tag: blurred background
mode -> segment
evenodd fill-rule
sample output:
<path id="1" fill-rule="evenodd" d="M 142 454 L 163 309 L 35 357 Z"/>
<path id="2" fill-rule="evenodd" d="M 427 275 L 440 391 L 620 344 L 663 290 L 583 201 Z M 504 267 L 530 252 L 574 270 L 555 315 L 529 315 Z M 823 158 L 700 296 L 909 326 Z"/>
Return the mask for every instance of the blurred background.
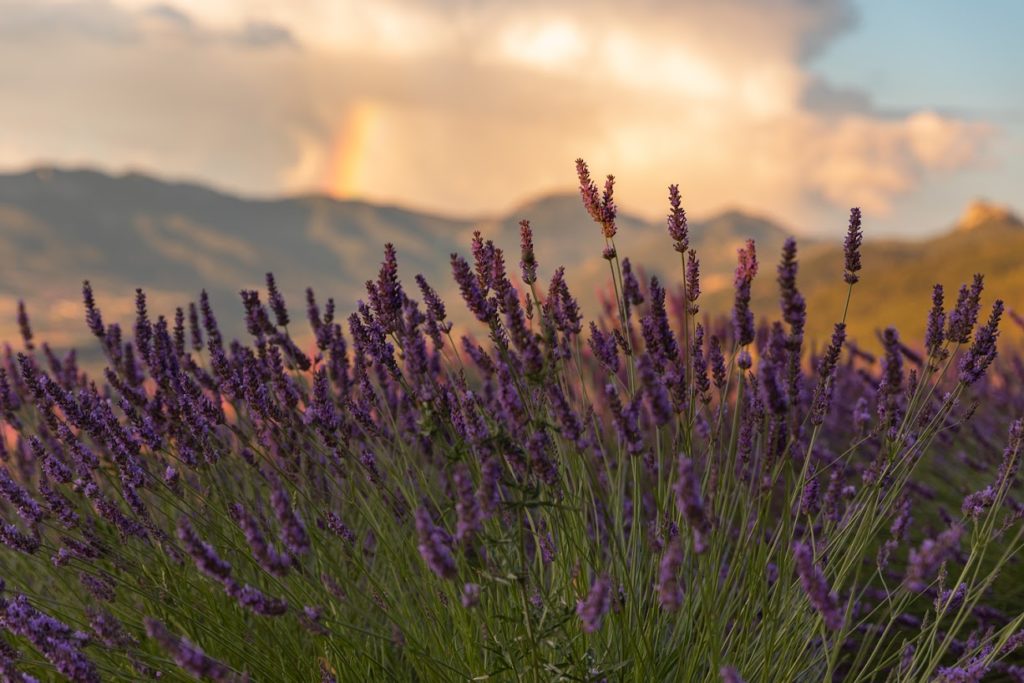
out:
<path id="1" fill-rule="evenodd" d="M 748 237 L 756 238 L 763 266 L 755 291 L 760 311 L 774 312 L 774 265 L 785 234 L 799 235 L 812 336 L 826 335 L 845 301 L 839 245 L 851 205 L 863 208 L 866 239 L 864 279 L 851 310 L 851 335 L 871 347 L 876 329 L 896 323 L 909 339 L 920 338 L 934 281 L 953 289 L 978 271 L 988 274 L 988 296 L 1003 296 L 1011 309 L 1024 309 L 1024 195 L 1024 42 L 1024 4 L 1013 0 L 966 3 L 955 0 L 770 0 L 591 2 L 464 0 L 0 0 L 0 339 L 17 339 L 16 302 L 24 298 L 38 336 L 59 347 L 91 344 L 82 316 L 80 281 L 92 279 L 105 319 L 130 321 L 135 287 L 147 289 L 153 314 L 171 315 L 206 288 L 229 333 L 243 334 L 239 289 L 261 287 L 265 271 L 273 270 L 294 309 L 307 285 L 348 311 L 376 270 L 384 241 L 394 242 L 405 282 L 421 271 L 441 291 L 452 292 L 448 258 L 478 228 L 506 249 L 510 266 L 518 261 L 518 220 L 528 218 L 534 226 L 542 279 L 562 264 L 588 315 L 597 313 L 607 274 L 598 227 L 589 221 L 575 190 L 574 158 L 585 157 L 597 179 L 614 172 L 620 209 L 619 252 L 650 273 L 678 283 L 679 265 L 664 229 L 668 183 L 679 183 L 705 276 L 704 313 L 728 312 L 735 249 Z"/>

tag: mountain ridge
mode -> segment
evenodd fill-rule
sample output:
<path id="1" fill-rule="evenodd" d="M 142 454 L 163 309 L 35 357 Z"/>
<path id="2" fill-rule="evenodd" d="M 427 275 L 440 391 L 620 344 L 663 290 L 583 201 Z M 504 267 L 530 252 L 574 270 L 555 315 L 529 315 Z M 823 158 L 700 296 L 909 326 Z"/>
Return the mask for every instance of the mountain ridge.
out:
<path id="1" fill-rule="evenodd" d="M 561 264 L 588 317 L 600 312 L 599 291 L 608 288 L 608 266 L 600 257 L 603 241 L 576 193 L 562 192 L 533 198 L 502 214 L 469 219 L 453 218 L 398 206 L 312 194 L 271 198 L 247 198 L 189 181 L 167 181 L 139 172 L 114 175 L 93 169 L 63 169 L 47 166 L 17 173 L 0 174 L 0 244 L 8 266 L 0 270 L 0 335 L 15 339 L 14 313 L 18 299 L 25 299 L 42 338 L 52 338 L 57 345 L 89 343 L 78 298 L 82 279 L 91 279 L 106 316 L 126 322 L 131 320 L 135 287 L 146 289 L 153 309 L 169 317 L 207 288 L 229 334 L 242 334 L 238 289 L 262 287 L 264 272 L 272 270 L 288 300 L 296 307 L 311 284 L 322 299 L 333 295 L 343 314 L 364 294 L 363 283 L 375 277 L 385 241 L 396 243 L 401 277 L 411 289 L 413 275 L 423 273 L 434 287 L 451 299 L 450 313 L 460 316 L 448 260 L 450 252 L 468 253 L 470 236 L 476 229 L 504 250 L 510 271 L 517 271 L 520 219 L 531 221 L 542 282 Z M 765 217 L 734 209 L 690 224 L 691 245 L 699 253 L 707 309 L 728 313 L 728 291 L 737 250 L 749 236 L 756 240 L 763 270 L 757 285 L 774 292 L 773 264 L 791 229 Z M 664 224 L 621 211 L 616 240 L 619 254 L 671 284 L 680 280 L 680 258 L 671 246 Z M 800 236 L 809 302 L 827 296 L 815 292 L 829 278 L 824 265 L 834 260 L 840 236 L 830 242 Z M 930 253 L 946 237 L 942 235 L 922 242 L 867 241 L 867 249 L 885 263 L 912 261 L 915 250 Z M 987 254 L 1000 273 L 1007 269 L 999 254 Z M 982 232 L 1001 230 L 998 220 Z"/>

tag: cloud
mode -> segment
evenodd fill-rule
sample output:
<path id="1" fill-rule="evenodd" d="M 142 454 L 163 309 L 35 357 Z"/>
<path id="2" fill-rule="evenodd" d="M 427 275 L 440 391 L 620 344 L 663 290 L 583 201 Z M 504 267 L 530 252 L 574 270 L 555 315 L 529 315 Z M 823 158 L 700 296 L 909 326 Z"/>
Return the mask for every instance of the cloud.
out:
<path id="1" fill-rule="evenodd" d="M 896 120 L 875 120 L 862 115 L 846 116 L 818 137 L 825 143 L 814 150 L 810 164 L 814 171 L 810 177 L 813 188 L 834 203 L 860 204 L 867 211 L 882 213 L 888 212 L 893 197 L 912 191 L 929 172 L 948 171 L 966 167 L 978 160 L 982 143 L 993 133 L 991 127 L 985 124 L 947 119 L 933 112 L 924 111 Z"/>
<path id="2" fill-rule="evenodd" d="M 104 0 L 83 0 L 55 3 L 32 0 L 8 0 L 0 13 L 0 36 L 6 41 L 16 41 L 20 43 L 29 43 L 40 40 L 63 40 L 69 37 L 80 37 L 109 42 L 125 42 L 134 40 L 137 36 L 135 24 L 132 17 L 113 4 Z"/>
<path id="3" fill-rule="evenodd" d="M 640 1 L 633 3 L 470 0 L 279 0 L 183 0 L 155 6 L 146 0 L 72 2 L 24 2 L 0 15 L 0 35 L 32 29 L 33 41 L 0 41 L 0 95 L 13 104 L 0 111 L 0 165 L 44 159 L 141 166 L 166 173 L 204 178 L 235 189 L 269 193 L 318 190 L 462 214 L 494 213 L 516 205 L 527 196 L 572 186 L 572 160 L 583 155 L 598 174 L 617 173 L 622 205 L 651 216 L 663 213 L 665 185 L 678 181 L 695 216 L 738 205 L 798 221 L 824 202 L 881 213 L 937 176 L 975 165 L 994 131 L 980 123 L 932 112 L 879 112 L 863 93 L 837 88 L 810 73 L 806 62 L 857 21 L 849 2 L 808 0 Z"/>
<path id="4" fill-rule="evenodd" d="M 0 37 L 13 42 L 59 46 L 70 41 L 89 41 L 114 44 L 133 44 L 143 50 L 142 44 L 162 38 L 176 39 L 182 43 L 229 43 L 245 47 L 262 48 L 285 46 L 296 47 L 298 42 L 286 26 L 264 20 L 248 20 L 221 27 L 208 26 L 198 23 L 190 13 L 175 5 L 166 3 L 144 3 L 136 7 L 126 7 L 111 0 L 7 0 L 0 15 Z"/>

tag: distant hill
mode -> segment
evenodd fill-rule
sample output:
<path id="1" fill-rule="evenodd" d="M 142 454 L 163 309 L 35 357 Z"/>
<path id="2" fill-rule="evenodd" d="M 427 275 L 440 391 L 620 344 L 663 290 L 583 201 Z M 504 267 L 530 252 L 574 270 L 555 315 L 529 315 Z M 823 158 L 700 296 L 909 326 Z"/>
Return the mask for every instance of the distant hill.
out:
<path id="1" fill-rule="evenodd" d="M 967 207 L 955 225 L 953 230 L 960 231 L 972 231 L 1000 226 L 1019 229 L 1024 229 L 1024 222 L 1011 211 L 1008 207 L 983 200 L 976 200 Z"/>
<path id="2" fill-rule="evenodd" d="M 943 284 L 947 309 L 955 303 L 958 289 L 976 273 L 985 274 L 984 316 L 995 298 L 1001 298 L 1009 308 L 1021 312 L 1024 305 L 1024 223 L 1008 209 L 979 202 L 971 205 L 952 230 L 921 241 L 866 240 L 863 249 L 861 280 L 854 289 L 847 321 L 849 336 L 867 348 L 878 350 L 877 331 L 893 324 L 911 344 L 919 344 L 923 337 L 933 284 Z M 832 325 L 842 316 L 847 290 L 842 278 L 844 263 L 842 248 L 837 244 L 821 244 L 802 250 L 799 285 L 807 299 L 809 316 L 808 335 L 822 343 L 830 336 Z M 755 309 L 762 315 L 777 316 L 778 304 L 774 272 L 765 270 L 755 283 Z M 1004 315 L 1003 338 L 1024 340 L 1024 331 Z M 711 297 L 707 305 L 720 310 L 729 305 L 727 292 Z"/>
<path id="3" fill-rule="evenodd" d="M 298 319 L 302 315 L 304 287 L 313 285 L 321 299 L 334 296 L 343 316 L 363 294 L 365 280 L 375 277 L 385 241 L 398 247 L 401 274 L 408 287 L 419 272 L 451 299 L 450 312 L 458 317 L 463 309 L 451 283 L 449 253 L 468 252 L 470 235 L 477 228 L 504 248 L 510 270 L 516 270 L 519 259 L 519 220 L 528 218 L 533 225 L 542 281 L 550 277 L 556 265 L 566 265 L 568 281 L 588 316 L 598 312 L 598 291 L 609 286 L 607 263 L 599 257 L 604 241 L 574 193 L 540 197 L 504 215 L 459 219 L 386 206 L 314 196 L 255 199 L 237 197 L 194 184 L 167 182 L 139 174 L 113 176 L 95 171 L 42 168 L 0 176 L 0 242 L 4 266 L 0 271 L 0 338 L 14 341 L 16 301 L 25 298 L 39 338 L 58 345 L 94 346 L 86 333 L 80 299 L 81 280 L 91 279 L 106 319 L 131 322 L 135 287 L 146 289 L 153 314 L 173 315 L 174 306 L 185 305 L 206 288 L 230 335 L 243 334 L 238 289 L 262 286 L 265 271 L 273 270 Z M 968 211 L 957 230 L 924 242 L 872 241 L 865 243 L 864 276 L 851 307 L 851 333 L 869 340 L 876 328 L 895 321 L 912 337 L 921 333 L 932 280 L 940 279 L 954 298 L 954 287 L 976 270 L 989 273 L 990 291 L 1001 293 L 1012 307 L 1024 308 L 1024 276 L 1019 259 L 1024 250 L 1024 229 L 1012 214 L 989 205 Z M 763 271 L 754 285 L 758 309 L 775 314 L 774 264 L 789 230 L 763 218 L 732 210 L 707 220 L 691 222 L 691 241 L 701 257 L 705 310 L 727 313 L 736 251 L 749 236 L 756 240 Z M 801 285 L 810 301 L 812 335 L 827 335 L 845 292 L 841 280 L 841 252 L 836 244 L 801 240 Z M 661 221 L 650 222 L 633 215 L 620 214 L 619 253 L 672 284 L 680 280 L 680 263 Z"/>
<path id="4" fill-rule="evenodd" d="M 435 287 L 454 297 L 449 261 L 451 251 L 468 252 L 471 233 L 477 228 L 505 249 L 510 270 L 519 262 L 519 221 L 526 217 L 533 223 L 541 277 L 547 279 L 559 263 L 566 266 L 570 284 L 589 312 L 596 312 L 596 290 L 607 284 L 607 264 L 598 257 L 604 244 L 576 194 L 551 195 L 525 204 L 507 215 L 468 220 L 425 214 L 394 207 L 311 195 L 267 200 L 236 197 L 193 184 L 167 182 L 139 174 L 113 176 L 95 171 L 42 168 L 0 177 L 0 242 L 5 266 L 0 272 L 0 336 L 7 340 L 15 337 L 14 314 L 17 298 L 26 299 L 38 336 L 58 345 L 90 343 L 82 317 L 80 291 L 82 279 L 91 279 L 107 319 L 131 321 L 135 287 L 146 289 L 154 312 L 171 316 L 175 306 L 188 304 L 206 287 L 230 334 L 242 334 L 238 289 L 262 286 L 265 271 L 272 270 L 296 312 L 302 312 L 304 288 L 312 284 L 322 298 L 335 297 L 343 314 L 364 294 L 365 280 L 375 277 L 385 241 L 398 247 L 401 275 L 413 288 L 412 276 L 422 272 Z M 735 212 L 692 226 L 696 246 L 708 255 L 707 278 L 731 269 L 734 252 L 727 248 L 751 233 L 779 246 L 785 231 L 767 222 Z M 678 274 L 678 256 L 671 250 L 664 226 L 626 214 L 620 216 L 620 251 L 653 272 Z M 463 309 L 453 301 L 449 311 L 456 315 Z"/>

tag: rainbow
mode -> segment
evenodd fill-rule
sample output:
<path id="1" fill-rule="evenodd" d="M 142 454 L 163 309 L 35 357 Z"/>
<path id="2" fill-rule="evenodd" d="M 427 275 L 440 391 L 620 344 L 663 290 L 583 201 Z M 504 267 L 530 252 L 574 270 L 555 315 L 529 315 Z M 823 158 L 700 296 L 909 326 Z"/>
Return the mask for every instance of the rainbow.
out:
<path id="1" fill-rule="evenodd" d="M 370 101 L 361 100 L 356 102 L 347 110 L 333 139 L 327 161 L 323 187 L 328 194 L 340 198 L 349 198 L 361 195 L 366 191 L 364 172 L 365 161 L 369 142 L 380 118 L 380 109 L 378 105 Z"/>

